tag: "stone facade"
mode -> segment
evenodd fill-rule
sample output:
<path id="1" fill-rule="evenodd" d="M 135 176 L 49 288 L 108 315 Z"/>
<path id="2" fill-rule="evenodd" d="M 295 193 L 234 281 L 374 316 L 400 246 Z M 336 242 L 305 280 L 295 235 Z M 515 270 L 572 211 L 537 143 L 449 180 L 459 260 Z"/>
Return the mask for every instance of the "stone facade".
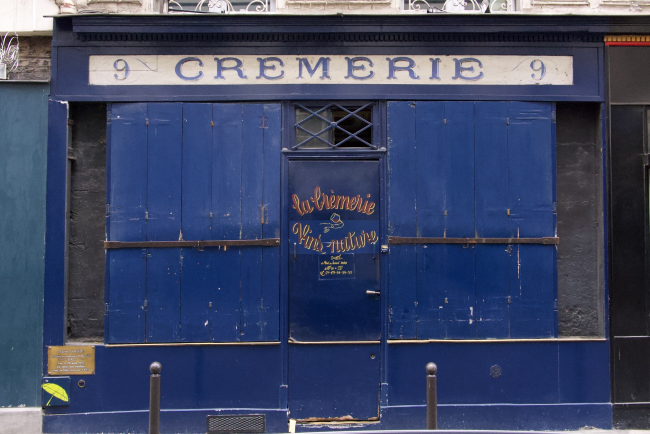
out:
<path id="1" fill-rule="evenodd" d="M 48 36 L 31 36 L 29 37 L 19 37 L 19 64 L 16 70 L 8 73 L 8 80 L 50 81 L 51 55 L 51 42 L 52 38 Z"/>

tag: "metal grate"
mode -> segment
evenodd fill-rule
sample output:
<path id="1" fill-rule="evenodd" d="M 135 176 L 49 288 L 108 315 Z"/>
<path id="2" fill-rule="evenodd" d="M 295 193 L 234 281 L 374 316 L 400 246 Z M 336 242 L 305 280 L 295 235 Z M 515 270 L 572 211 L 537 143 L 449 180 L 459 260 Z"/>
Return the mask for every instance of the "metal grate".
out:
<path id="1" fill-rule="evenodd" d="M 296 124 L 295 122 L 296 145 L 292 149 L 305 149 L 349 147 L 368 147 L 374 149 L 378 149 L 372 142 L 372 103 L 351 107 L 333 103 L 320 107 L 308 107 L 295 103 Z"/>
<path id="2" fill-rule="evenodd" d="M 249 415 L 227 415 L 207 416 L 207 430 L 208 434 L 217 433 L 223 434 L 232 433 L 265 433 L 265 414 L 251 414 Z"/>

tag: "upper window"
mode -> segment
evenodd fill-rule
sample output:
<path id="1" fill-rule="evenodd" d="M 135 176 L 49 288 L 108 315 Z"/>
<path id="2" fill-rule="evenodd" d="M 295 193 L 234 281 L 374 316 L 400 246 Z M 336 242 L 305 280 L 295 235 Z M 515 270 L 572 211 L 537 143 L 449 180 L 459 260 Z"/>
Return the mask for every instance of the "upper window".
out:
<path id="1" fill-rule="evenodd" d="M 168 9 L 172 12 L 192 12 L 215 13 L 244 12 L 267 12 L 275 10 L 275 0 L 170 0 Z"/>
<path id="2" fill-rule="evenodd" d="M 425 11 L 429 13 L 487 13 L 485 12 L 493 13 L 512 12 L 521 10 L 520 4 L 520 0 L 405 0 L 404 8 L 408 10 L 419 11 Z"/>
<path id="3" fill-rule="evenodd" d="M 291 149 L 363 148 L 377 149 L 377 145 L 373 140 L 373 118 L 372 113 L 373 103 L 358 105 L 340 105 L 333 102 L 324 106 L 307 106 L 299 104 L 294 104 L 295 114 L 295 143 Z"/>

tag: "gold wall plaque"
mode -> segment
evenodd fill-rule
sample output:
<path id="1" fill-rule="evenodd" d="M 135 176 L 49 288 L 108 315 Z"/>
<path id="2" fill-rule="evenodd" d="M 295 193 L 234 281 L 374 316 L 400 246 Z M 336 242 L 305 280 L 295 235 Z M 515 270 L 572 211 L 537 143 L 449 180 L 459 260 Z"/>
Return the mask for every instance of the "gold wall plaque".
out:
<path id="1" fill-rule="evenodd" d="M 95 346 L 48 346 L 48 375 L 54 376 L 77 375 L 95 375 Z"/>

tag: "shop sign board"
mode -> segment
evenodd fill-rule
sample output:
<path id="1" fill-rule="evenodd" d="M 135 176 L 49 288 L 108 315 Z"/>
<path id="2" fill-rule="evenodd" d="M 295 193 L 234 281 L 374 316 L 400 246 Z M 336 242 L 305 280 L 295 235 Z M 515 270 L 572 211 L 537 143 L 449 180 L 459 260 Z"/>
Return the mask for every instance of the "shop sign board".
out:
<path id="1" fill-rule="evenodd" d="M 122 85 L 227 85 L 278 84 L 286 85 L 305 84 L 343 84 L 456 85 L 573 85 L 573 56 L 472 55 L 351 55 L 305 56 L 287 55 L 232 55 L 222 56 L 189 54 L 182 55 L 94 55 L 89 57 L 89 84 L 99 86 Z"/>

